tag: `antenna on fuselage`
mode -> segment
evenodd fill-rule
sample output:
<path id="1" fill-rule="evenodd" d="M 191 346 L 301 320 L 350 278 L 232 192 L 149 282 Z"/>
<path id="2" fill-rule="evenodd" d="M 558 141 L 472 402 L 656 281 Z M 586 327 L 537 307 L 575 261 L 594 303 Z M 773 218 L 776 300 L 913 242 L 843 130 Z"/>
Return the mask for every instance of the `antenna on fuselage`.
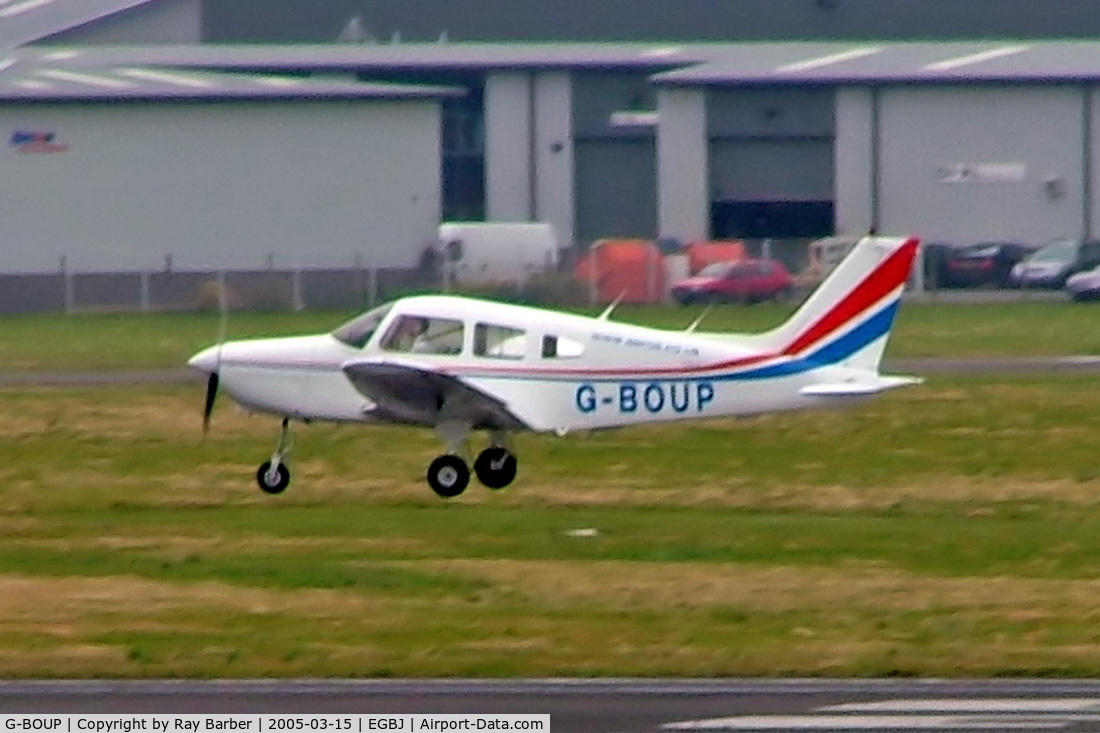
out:
<path id="1" fill-rule="evenodd" d="M 608 321 L 613 312 L 626 295 L 626 290 L 623 290 L 607 307 L 597 318 L 597 320 L 604 321 Z"/>
<path id="2" fill-rule="evenodd" d="M 709 313 L 712 307 L 711 305 L 707 305 L 701 314 L 685 329 L 685 333 L 693 333 Z"/>

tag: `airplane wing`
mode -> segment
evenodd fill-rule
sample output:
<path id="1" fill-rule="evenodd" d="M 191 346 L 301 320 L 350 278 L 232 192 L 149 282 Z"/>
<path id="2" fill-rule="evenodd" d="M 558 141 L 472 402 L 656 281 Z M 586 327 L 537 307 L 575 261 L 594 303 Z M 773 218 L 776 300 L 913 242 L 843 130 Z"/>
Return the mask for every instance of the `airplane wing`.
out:
<path id="1" fill-rule="evenodd" d="M 505 403 L 475 387 L 458 377 L 412 360 L 385 358 L 354 360 L 342 365 L 342 370 L 355 388 L 374 402 L 376 406 L 373 415 L 389 421 L 431 426 L 445 422 L 456 421 L 470 424 L 474 428 L 507 430 L 528 429 L 527 425 L 513 414 Z"/>

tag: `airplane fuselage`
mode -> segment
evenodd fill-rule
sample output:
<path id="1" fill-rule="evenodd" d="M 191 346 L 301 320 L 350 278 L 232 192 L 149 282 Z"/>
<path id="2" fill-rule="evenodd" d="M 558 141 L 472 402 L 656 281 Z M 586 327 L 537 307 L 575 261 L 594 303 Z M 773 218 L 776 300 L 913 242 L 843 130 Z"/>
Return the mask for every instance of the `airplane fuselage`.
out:
<path id="1" fill-rule="evenodd" d="M 472 471 L 487 488 L 500 489 L 514 481 L 518 463 L 507 436 L 518 430 L 566 432 L 667 421 L 732 416 L 807 408 L 854 400 L 920 380 L 879 374 L 879 366 L 896 310 L 918 248 L 915 238 L 868 237 L 861 241 L 784 323 L 760 335 L 731 335 L 662 330 L 610 321 L 606 315 L 596 318 L 452 296 L 412 296 L 364 313 L 328 334 L 223 343 L 198 353 L 188 363 L 208 374 L 203 426 L 207 426 L 220 388 L 247 408 L 283 417 L 276 450 L 257 470 L 257 482 L 266 493 L 281 493 L 289 483 L 290 421 L 382 422 L 434 427 L 447 449 L 430 464 L 426 476 L 430 487 L 441 497 L 458 496 L 468 484 L 467 439 L 472 430 L 487 430 L 490 444 L 478 453 Z"/>
<path id="2" fill-rule="evenodd" d="M 342 370 L 349 361 L 366 358 L 404 360 L 455 377 L 503 402 L 529 429 L 562 433 L 659 421 L 740 415 L 817 406 L 844 398 L 802 394 L 803 387 L 847 379 L 844 367 L 770 354 L 726 337 L 661 330 L 529 308 L 440 296 L 427 296 L 403 300 L 380 321 L 374 335 L 361 347 L 349 345 L 332 334 L 230 342 L 197 355 L 192 363 L 217 361 L 222 388 L 248 409 L 306 420 L 369 422 L 379 418 L 374 402 L 355 387 Z M 394 320 L 411 314 L 423 318 L 445 318 L 462 322 L 461 349 L 456 353 L 398 354 L 379 346 L 382 335 Z M 489 321 L 518 333 L 513 352 L 506 357 L 476 355 L 472 338 L 489 313 Z M 388 412 L 384 420 L 431 425 L 436 415 L 411 416 L 397 420 Z M 548 339 L 570 346 L 548 355 L 544 347 Z"/>

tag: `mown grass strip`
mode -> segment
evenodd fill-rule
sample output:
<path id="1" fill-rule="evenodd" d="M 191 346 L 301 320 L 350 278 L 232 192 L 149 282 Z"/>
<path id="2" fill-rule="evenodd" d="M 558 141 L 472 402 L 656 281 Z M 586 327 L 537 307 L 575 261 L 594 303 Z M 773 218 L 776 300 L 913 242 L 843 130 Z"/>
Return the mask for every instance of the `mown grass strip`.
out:
<path id="1" fill-rule="evenodd" d="M 0 432 L 0 674 L 10 677 L 89 676 L 389 676 L 882 674 L 925 675 L 1097 674 L 1100 482 L 1095 459 L 1100 399 L 1093 374 L 1074 374 L 939 378 L 850 410 L 659 426 L 562 438 L 520 435 L 520 478 L 500 494 L 473 487 L 457 501 L 441 502 L 423 485 L 422 470 L 439 448 L 429 430 L 316 425 L 301 429 L 292 462 L 296 482 L 284 497 L 264 497 L 251 485 L 255 465 L 269 453 L 278 421 L 244 415 L 223 403 L 206 440 L 199 435 L 200 387 L 6 389 Z"/>
<path id="2" fill-rule="evenodd" d="M 37 370 L 52 371 L 91 371 L 173 369 L 182 367 L 189 355 L 218 339 L 219 319 L 215 313 L 179 313 L 171 314 L 96 314 L 7 316 L 0 318 L 0 372 Z M 983 356 L 1038 356 L 1100 353 L 1100 308 L 1064 302 L 1027 300 L 1024 295 L 1018 301 L 966 303 L 906 302 L 901 309 L 888 354 L 892 358 Z M 241 312 L 229 315 L 228 338 L 258 337 L 329 331 L 353 313 L 313 311 L 298 313 Z M 749 307 L 733 305 L 717 307 L 706 316 L 704 330 L 757 332 L 778 324 L 791 312 L 791 306 L 765 304 Z M 674 329 L 684 329 L 701 311 L 696 308 L 622 306 L 614 317 L 629 322 Z"/>

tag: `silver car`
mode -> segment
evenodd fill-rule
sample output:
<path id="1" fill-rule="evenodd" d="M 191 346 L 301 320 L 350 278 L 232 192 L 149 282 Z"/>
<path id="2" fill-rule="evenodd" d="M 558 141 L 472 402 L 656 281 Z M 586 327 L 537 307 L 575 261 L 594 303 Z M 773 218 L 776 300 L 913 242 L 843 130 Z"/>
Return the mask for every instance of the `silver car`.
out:
<path id="1" fill-rule="evenodd" d="M 1012 268 L 1010 280 L 1013 286 L 1028 288 L 1062 288 L 1071 274 L 1100 265 L 1100 241 L 1085 241 L 1066 239 L 1055 239 L 1042 247 L 1031 255 L 1018 263 Z"/>
<path id="2" fill-rule="evenodd" d="M 1076 302 L 1081 302 L 1093 300 L 1100 300 L 1100 265 L 1092 269 L 1076 273 L 1067 278 L 1065 288 L 1071 299 Z"/>

